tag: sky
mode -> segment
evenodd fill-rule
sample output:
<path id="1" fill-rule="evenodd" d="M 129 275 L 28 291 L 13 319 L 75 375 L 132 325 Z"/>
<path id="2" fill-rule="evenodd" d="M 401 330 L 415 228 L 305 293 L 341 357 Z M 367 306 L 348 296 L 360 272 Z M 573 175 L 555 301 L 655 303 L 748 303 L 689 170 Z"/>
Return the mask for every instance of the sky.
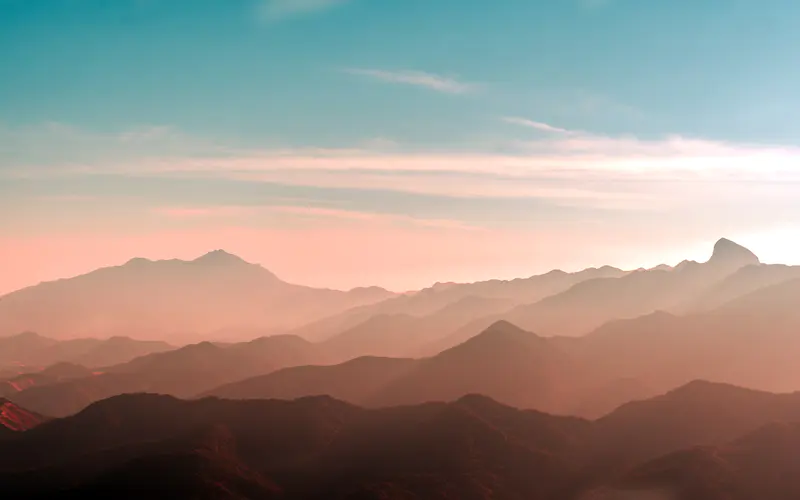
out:
<path id="1" fill-rule="evenodd" d="M 626 268 L 708 259 L 714 241 L 725 236 L 748 246 L 765 261 L 800 264 L 800 85 L 800 2 L 789 0 L 137 0 L 0 0 L 0 293 L 140 257 L 192 259 L 218 247 L 263 265 L 290 282 L 344 289 L 371 284 L 404 291 L 438 282 L 524 277 L 557 268 L 569 270 L 608 264 Z"/>

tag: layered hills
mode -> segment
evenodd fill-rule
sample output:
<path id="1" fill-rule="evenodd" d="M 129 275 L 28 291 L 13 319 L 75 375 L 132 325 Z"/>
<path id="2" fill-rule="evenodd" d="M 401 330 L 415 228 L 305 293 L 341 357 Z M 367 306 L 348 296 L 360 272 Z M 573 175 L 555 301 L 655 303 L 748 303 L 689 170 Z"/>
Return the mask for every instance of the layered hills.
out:
<path id="1" fill-rule="evenodd" d="M 796 496 L 800 464 L 796 459 L 800 399 L 797 394 L 774 394 L 697 381 L 656 398 L 629 404 L 596 421 L 511 408 L 484 396 L 468 395 L 450 403 L 433 403 L 369 410 L 322 396 L 289 401 L 271 400 L 235 401 L 211 398 L 189 401 L 149 394 L 124 395 L 97 402 L 74 416 L 48 422 L 0 440 L 0 484 L 26 498 L 143 498 L 260 499 L 445 498 L 566 500 L 646 498 L 646 493 L 681 499 L 788 500 Z"/>

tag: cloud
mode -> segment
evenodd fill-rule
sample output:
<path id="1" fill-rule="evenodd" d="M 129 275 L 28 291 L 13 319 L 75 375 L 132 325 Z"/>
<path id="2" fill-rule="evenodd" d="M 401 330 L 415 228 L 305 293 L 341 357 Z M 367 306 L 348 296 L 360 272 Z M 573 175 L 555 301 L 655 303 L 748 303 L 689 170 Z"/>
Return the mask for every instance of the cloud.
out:
<path id="1" fill-rule="evenodd" d="M 538 122 L 523 118 L 517 117 L 504 117 L 503 120 L 507 123 L 535 129 L 541 131 L 552 133 L 565 134 L 572 134 L 577 133 L 567 129 L 556 127 L 542 122 Z"/>
<path id="2" fill-rule="evenodd" d="M 458 220 L 411 216 L 399 214 L 383 213 L 316 206 L 307 202 L 306 204 L 281 205 L 248 205 L 240 206 L 230 205 L 156 206 L 151 208 L 150 212 L 155 215 L 177 220 L 200 219 L 206 220 L 226 218 L 239 220 L 243 217 L 254 216 L 258 217 L 271 216 L 306 219 L 321 220 L 328 224 L 332 221 L 348 222 L 347 221 L 369 224 L 375 223 L 383 225 L 391 224 L 427 228 L 433 228 L 474 231 L 484 229 L 479 226 L 468 224 Z"/>
<path id="3" fill-rule="evenodd" d="M 455 94 L 464 94 L 472 92 L 477 89 L 477 85 L 469 83 L 462 82 L 455 79 L 425 72 L 409 70 L 393 71 L 374 69 L 351 68 L 344 70 L 348 73 L 394 84 L 402 84 L 423 87 L 440 92 Z"/>
<path id="4" fill-rule="evenodd" d="M 255 213 L 255 207 L 244 206 L 158 206 L 152 208 L 151 212 L 156 215 L 176 219 L 202 218 L 215 217 L 232 217 Z"/>
<path id="5" fill-rule="evenodd" d="M 456 220 L 414 217 L 404 215 L 369 212 L 310 206 L 293 206 L 277 206 L 265 207 L 268 211 L 296 216 L 329 219 L 352 220 L 364 222 L 399 223 L 423 227 L 466 230 L 479 230 L 483 228 Z"/>
<path id="6" fill-rule="evenodd" d="M 345 3 L 350 0 L 264 0 L 259 8 L 260 14 L 265 20 L 273 22 L 315 13 L 336 7 Z"/>
<path id="7" fill-rule="evenodd" d="M 386 210 L 427 215 L 416 204 L 428 196 L 427 207 L 436 210 L 458 206 L 464 221 L 482 217 L 463 203 L 511 207 L 518 200 L 524 200 L 526 212 L 536 205 L 552 212 L 565 209 L 604 210 L 633 213 L 686 212 L 752 205 L 786 214 L 800 207 L 800 147 L 732 143 L 674 136 L 654 140 L 575 133 L 554 132 L 537 139 L 505 143 L 502 155 L 494 149 L 463 149 L 456 152 L 412 148 L 386 140 L 364 141 L 352 148 L 279 148 L 243 149 L 215 144 L 185 136 L 178 131 L 156 127 L 117 134 L 98 134 L 70 127 L 48 125 L 39 129 L 0 129 L 0 180 L 0 200 L 19 199 L 25 192 L 13 189 L 14 182 L 28 189 L 38 182 L 50 187 L 47 195 L 98 194 L 111 177 L 150 193 L 170 193 L 173 189 L 187 200 L 190 191 L 181 183 L 202 182 L 198 196 L 214 197 L 212 186 L 222 182 L 237 195 L 216 202 L 220 205 L 238 204 L 237 196 L 252 196 L 265 190 L 296 193 L 300 196 L 334 196 L 341 202 L 359 197 L 380 200 L 394 195 L 397 205 Z M 82 191 L 55 188 L 53 183 L 86 178 Z M 173 210 L 167 213 L 174 218 L 210 217 L 213 213 Z M 320 203 L 291 202 L 282 205 L 316 206 Z M 520 204 L 506 215 L 513 221 Z M 248 214 L 230 212 L 226 215 L 244 217 Z M 255 198 L 248 203 L 263 203 Z"/>

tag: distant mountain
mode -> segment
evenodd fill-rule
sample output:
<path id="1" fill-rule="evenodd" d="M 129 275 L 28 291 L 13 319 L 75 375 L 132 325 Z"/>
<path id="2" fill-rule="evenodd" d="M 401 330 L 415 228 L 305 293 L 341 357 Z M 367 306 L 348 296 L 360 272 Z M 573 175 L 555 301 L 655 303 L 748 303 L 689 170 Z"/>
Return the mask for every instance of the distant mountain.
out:
<path id="1" fill-rule="evenodd" d="M 545 336 L 579 336 L 584 335 L 614 320 L 635 318 L 659 311 L 687 312 L 701 309 L 701 303 L 708 309 L 775 281 L 779 282 L 792 276 L 794 269 L 783 266 L 762 266 L 752 252 L 726 239 L 721 239 L 715 244 L 712 256 L 707 263 L 685 261 L 675 267 L 661 266 L 648 270 L 642 269 L 616 277 L 597 278 L 581 281 L 563 292 L 546 297 L 536 303 L 521 305 L 507 312 L 474 319 L 447 335 L 424 346 L 419 352 L 424 355 L 431 355 L 459 344 L 476 335 L 496 321 L 505 320 Z M 746 272 L 750 268 L 757 268 L 755 272 Z"/>
<path id="2" fill-rule="evenodd" d="M 232 383 L 211 390 L 203 395 L 232 399 L 295 399 L 308 396 L 326 395 L 355 404 L 367 404 L 371 398 L 388 384 L 406 375 L 419 364 L 418 360 L 369 357 L 361 357 L 341 364 L 328 366 L 303 366 L 288 368 L 269 374 Z"/>
<path id="3" fill-rule="evenodd" d="M 778 392 L 792 391 L 800 387 L 800 375 L 795 368 L 795 356 L 800 349 L 800 280 L 793 280 L 760 289 L 707 312 L 683 316 L 659 312 L 633 319 L 610 322 L 589 335 L 569 342 L 556 338 L 556 344 L 599 380 L 635 378 L 657 391 L 683 384 L 695 379 L 704 379 Z"/>
<path id="4" fill-rule="evenodd" d="M 94 373 L 89 369 L 82 366 L 70 363 L 59 363 L 50 366 L 38 372 L 27 373 L 4 379 L 0 379 L 0 397 L 9 397 L 17 393 L 35 386 L 43 386 L 57 383 L 68 380 L 91 376 Z"/>
<path id="5" fill-rule="evenodd" d="M 680 306 L 690 297 L 698 295 L 742 268 L 759 264 L 758 258 L 750 251 L 726 239 L 721 239 L 715 244 L 712 256 L 706 263 L 685 261 L 671 270 L 646 270 L 634 272 L 621 277 L 588 280 L 574 286 L 565 292 L 548 297 L 532 305 L 523 305 L 505 314 L 504 318 L 524 328 L 539 332 L 544 335 L 580 335 L 585 334 L 607 322 L 616 319 L 633 318 L 659 310 L 670 310 Z"/>
<path id="6" fill-rule="evenodd" d="M 375 304 L 356 308 L 309 324 L 297 329 L 293 333 L 313 341 L 321 341 L 343 333 L 377 316 L 403 315 L 415 317 L 446 316 L 448 308 L 455 308 L 450 311 L 451 323 L 455 323 L 454 329 L 484 315 L 501 313 L 511 309 L 515 305 L 532 303 L 551 295 L 565 291 L 575 284 L 592 279 L 624 276 L 627 272 L 608 266 L 599 269 L 593 268 L 574 273 L 568 273 L 558 270 L 524 279 L 496 280 L 462 284 L 454 283 L 439 283 L 414 293 L 401 295 Z M 451 315 L 455 311 L 460 311 L 460 316 Z"/>
<path id="7" fill-rule="evenodd" d="M 365 357 L 330 366 L 306 366 L 289 368 L 262 376 L 236 382 L 208 391 L 205 395 L 239 399 L 266 398 L 292 399 L 312 395 L 328 395 L 351 403 L 369 407 L 385 407 L 434 401 L 454 401 L 467 394 L 483 394 L 512 406 L 568 413 L 582 411 L 597 414 L 600 408 L 610 410 L 630 399 L 631 390 L 617 389 L 610 384 L 602 390 L 612 393 L 600 397 L 581 366 L 577 365 L 549 339 L 544 339 L 504 322 L 498 322 L 479 335 L 461 345 L 430 358 L 420 360 L 378 357 Z M 635 395 L 653 394 L 639 390 Z"/>
<path id="8" fill-rule="evenodd" d="M 738 298 L 766 287 L 793 280 L 800 279 L 800 266 L 771 265 L 761 264 L 745 266 L 714 285 L 702 293 L 688 300 L 685 305 L 679 308 L 679 312 L 699 312 L 712 310 Z"/>
<path id="9" fill-rule="evenodd" d="M 566 391 L 575 385 L 581 369 L 574 365 L 568 357 L 546 340 L 506 322 L 497 322 L 479 335 L 460 345 L 418 363 L 411 372 L 388 385 L 372 398 L 370 403 L 385 406 L 422 403 L 428 401 L 452 401 L 471 393 L 484 394 L 503 403 L 523 408 L 534 408 L 544 411 L 551 411 L 560 407 Z"/>
<path id="10" fill-rule="evenodd" d="M 258 339 L 251 342 L 220 346 L 207 342 L 186 346 L 176 350 L 139 357 L 127 363 L 106 368 L 103 373 L 40 387 L 33 387 L 10 396 L 17 403 L 45 414 L 58 417 L 74 414 L 94 402 L 123 393 L 149 392 L 189 397 L 227 383 L 269 373 L 290 366 L 306 365 L 326 362 L 325 356 L 312 344 L 298 337 L 288 336 L 277 336 Z"/>
<path id="11" fill-rule="evenodd" d="M 189 335 L 208 334 L 226 329 L 258 327 L 265 331 L 290 328 L 361 305 L 378 302 L 394 295 L 379 288 L 358 289 L 347 292 L 312 288 L 285 283 L 268 270 L 222 251 L 214 251 L 193 261 L 133 259 L 124 265 L 102 269 L 74 278 L 44 283 L 0 297 L 0 334 L 9 335 L 28 330 L 42 332 L 54 338 L 128 336 L 167 339 Z"/>
<path id="12" fill-rule="evenodd" d="M 482 333 L 436 355 L 413 363 L 407 360 L 401 369 L 395 369 L 403 360 L 372 358 L 367 362 L 318 368 L 308 367 L 228 386 L 225 392 L 211 392 L 238 397 L 295 397 L 312 394 L 329 394 L 360 405 L 387 406 L 437 400 L 450 401 L 469 393 L 481 393 L 513 406 L 591 417 L 600 416 L 631 400 L 647 398 L 696 379 L 703 379 L 778 392 L 790 391 L 800 387 L 800 375 L 796 369 L 796 353 L 800 351 L 800 279 L 762 288 L 711 311 L 682 316 L 660 311 L 632 319 L 611 321 L 584 337 L 538 337 L 506 322 L 495 323 Z M 394 331 L 372 327 L 364 332 L 379 345 L 376 332 L 386 332 L 391 347 L 393 336 L 404 338 L 414 319 L 405 318 L 409 322 Z"/>
<path id="13" fill-rule="evenodd" d="M 142 341 L 124 337 L 114 337 L 107 339 L 78 339 L 62 341 L 44 337 L 31 331 L 7 337 L 0 337 L 0 366 L 13 367 L 17 373 L 35 371 L 56 363 L 70 363 L 90 367 L 108 366 L 125 362 L 142 355 L 174 349 L 168 343 L 157 341 Z"/>
<path id="14" fill-rule="evenodd" d="M 423 354 L 422 347 L 446 335 L 472 319 L 510 310 L 513 306 L 513 302 L 503 299 L 467 296 L 428 315 L 422 316 L 413 316 L 406 314 L 381 314 L 374 316 L 359 324 L 320 343 L 323 348 L 338 359 L 350 359 L 361 356 L 373 356 L 418 357 Z"/>

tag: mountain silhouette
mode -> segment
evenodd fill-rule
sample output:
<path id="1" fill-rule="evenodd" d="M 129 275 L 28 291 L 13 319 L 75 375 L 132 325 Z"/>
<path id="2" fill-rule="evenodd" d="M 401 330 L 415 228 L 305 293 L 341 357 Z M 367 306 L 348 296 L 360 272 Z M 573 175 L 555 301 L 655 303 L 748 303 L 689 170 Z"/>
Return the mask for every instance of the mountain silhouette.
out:
<path id="1" fill-rule="evenodd" d="M 378 314 L 320 343 L 332 355 L 340 359 L 350 359 L 361 356 L 372 356 L 419 357 L 425 353 L 421 348 L 437 340 L 474 318 L 507 311 L 513 307 L 513 302 L 505 299 L 466 296 L 430 314 L 422 316 L 414 316 L 407 314 Z"/>
<path id="2" fill-rule="evenodd" d="M 0 337 L 0 367 L 12 371 L 15 375 L 39 371 L 43 368 L 58 363 L 70 363 L 92 368 L 124 363 L 136 357 L 152 353 L 174 349 L 169 344 L 159 341 L 142 341 L 124 337 L 114 337 L 106 339 L 84 338 L 61 341 L 45 337 L 33 332 L 26 332 L 8 337 Z"/>
<path id="3" fill-rule="evenodd" d="M 292 332 L 310 340 L 325 340 L 347 331 L 377 316 L 402 315 L 423 318 L 428 317 L 431 323 L 436 323 L 435 318 L 448 317 L 448 327 L 451 331 L 483 316 L 504 312 L 516 305 L 533 303 L 545 297 L 565 291 L 576 283 L 596 278 L 624 276 L 625 272 L 609 266 L 593 268 L 574 273 L 568 273 L 557 270 L 528 278 L 509 280 L 494 280 L 461 284 L 455 283 L 437 284 L 413 293 L 397 296 L 378 303 L 352 309 L 335 316 L 313 322 Z M 427 343 L 439 336 L 445 336 L 448 332 L 442 332 L 426 326 Z M 457 308 L 462 314 L 455 316 L 447 308 Z M 419 341 L 424 342 L 426 335 L 419 335 Z"/>
<path id="4" fill-rule="evenodd" d="M 739 438 L 718 446 L 704 446 L 678 451 L 639 466 L 613 485 L 596 492 L 591 498 L 598 500 L 622 500 L 643 492 L 669 492 L 672 498 L 684 500 L 746 500 L 755 499 L 788 500 L 800 497 L 800 484 L 797 480 L 800 468 L 796 453 L 800 443 L 800 425 L 796 422 L 781 422 L 768 424 Z"/>
<path id="5" fill-rule="evenodd" d="M 575 375 L 575 368 L 568 357 L 546 340 L 502 320 L 494 324 L 482 333 L 462 344 L 430 358 L 422 360 L 407 374 L 387 386 L 372 398 L 371 403 L 387 406 L 392 405 L 421 403 L 427 401 L 451 401 L 472 393 L 485 394 L 501 402 L 522 408 L 534 408 L 546 411 L 558 406 L 562 393 L 562 388 L 571 384 Z"/>
<path id="6" fill-rule="evenodd" d="M 103 368 L 103 373 L 47 385 L 33 387 L 9 396 L 17 403 L 50 416 L 61 417 L 73 414 L 96 401 L 126 393 L 150 392 L 188 397 L 224 384 L 275 371 L 286 367 L 325 362 L 325 358 L 314 345 L 298 337 L 288 336 L 276 336 L 257 339 L 250 342 L 220 346 L 209 342 L 194 344 L 170 351 L 143 356 L 124 364 Z"/>
<path id="7" fill-rule="evenodd" d="M 797 415 L 800 405 L 797 395 L 764 393 L 726 385 L 696 381 L 651 400 L 632 403 L 597 421 L 515 409 L 478 394 L 467 394 L 451 402 L 368 410 L 326 397 L 308 397 L 292 401 L 270 400 L 233 401 L 210 398 L 188 401 L 152 394 L 121 395 L 98 402 L 71 417 L 52 421 L 0 438 L 0 484 L 24 498 L 84 498 L 92 494 L 108 498 L 211 498 L 338 499 L 367 498 L 483 498 L 551 500 L 628 499 L 650 492 L 670 492 L 679 499 L 789 500 L 798 494 L 796 450 L 800 443 Z M 499 324 L 500 334 L 516 338 L 519 333 Z"/>
<path id="8" fill-rule="evenodd" d="M 68 380 L 92 376 L 93 372 L 89 369 L 82 366 L 70 363 L 63 362 L 49 366 L 41 371 L 17 375 L 0 381 L 0 397 L 9 397 L 17 393 L 35 386 L 51 385 Z"/>
<path id="9" fill-rule="evenodd" d="M 294 399 L 307 396 L 328 395 L 337 399 L 357 404 L 367 404 L 374 395 L 388 384 L 409 373 L 420 362 L 416 360 L 370 357 L 360 357 L 338 365 L 322 366 L 303 366 L 288 368 L 269 374 L 239 381 L 216 388 L 203 395 L 234 399 Z"/>
<path id="10" fill-rule="evenodd" d="M 761 262 L 756 255 L 748 249 L 725 238 L 722 238 L 715 243 L 712 255 L 708 263 L 714 265 L 723 265 L 732 269 L 736 269 L 750 265 L 757 265 Z"/>
<path id="11" fill-rule="evenodd" d="M 743 268 L 758 265 L 758 259 L 748 250 L 723 238 L 715 244 L 711 258 L 705 263 L 685 261 L 674 268 L 659 267 L 648 270 L 639 270 L 614 277 L 603 277 L 581 281 L 565 291 L 543 298 L 537 302 L 521 305 L 507 312 L 476 319 L 425 347 L 422 352 L 431 354 L 459 344 L 482 331 L 494 322 L 502 319 L 546 336 L 582 336 L 608 322 L 618 319 L 631 319 L 659 311 L 683 312 L 693 307 L 686 305 L 704 301 L 716 305 L 757 289 L 763 283 L 770 283 L 767 278 L 745 280 L 744 284 L 730 286 L 714 296 L 713 287 Z M 786 272 L 788 280 L 791 272 Z"/>
<path id="12" fill-rule="evenodd" d="M 27 330 L 37 331 L 52 337 L 62 339 L 73 338 L 77 335 L 95 337 L 124 336 L 157 338 L 179 342 L 186 338 L 195 338 L 229 328 L 259 328 L 266 333 L 293 327 L 361 305 L 383 300 L 394 295 L 384 290 L 372 288 L 346 292 L 306 287 L 283 282 L 272 273 L 259 265 L 250 263 L 218 249 L 192 261 L 133 259 L 121 266 L 100 269 L 78 277 L 40 284 L 0 297 L 0 334 L 12 335 Z"/>

